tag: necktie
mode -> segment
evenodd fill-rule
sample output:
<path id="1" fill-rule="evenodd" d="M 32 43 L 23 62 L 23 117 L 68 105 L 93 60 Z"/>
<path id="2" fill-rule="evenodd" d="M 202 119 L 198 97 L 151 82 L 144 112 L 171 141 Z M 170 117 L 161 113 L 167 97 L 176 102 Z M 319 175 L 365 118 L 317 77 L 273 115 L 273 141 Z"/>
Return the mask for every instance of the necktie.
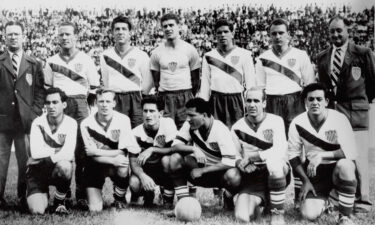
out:
<path id="1" fill-rule="evenodd" d="M 336 87 L 338 82 L 338 77 L 340 73 L 341 65 L 341 49 L 339 48 L 337 48 L 335 52 L 333 60 L 331 73 L 330 75 L 333 87 Z"/>
<path id="2" fill-rule="evenodd" d="M 12 59 L 12 65 L 14 72 L 14 74 L 17 78 L 18 74 L 18 56 L 17 54 L 13 54 Z"/>

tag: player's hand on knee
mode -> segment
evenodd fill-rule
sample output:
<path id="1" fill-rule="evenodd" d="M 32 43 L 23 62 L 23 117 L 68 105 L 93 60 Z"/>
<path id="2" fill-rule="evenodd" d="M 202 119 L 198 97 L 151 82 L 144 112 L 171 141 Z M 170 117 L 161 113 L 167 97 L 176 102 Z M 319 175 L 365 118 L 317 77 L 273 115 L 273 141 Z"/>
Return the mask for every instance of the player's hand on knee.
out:
<path id="1" fill-rule="evenodd" d="M 311 182 L 309 181 L 305 181 L 307 182 L 304 182 L 302 186 L 300 195 L 299 197 L 301 202 L 305 200 L 309 192 L 313 192 L 311 193 L 315 196 L 317 196 L 314 188 Z"/>
<path id="2" fill-rule="evenodd" d="M 118 167 L 127 167 L 129 164 L 129 159 L 125 156 L 121 154 L 122 155 L 117 155 L 117 156 L 113 158 L 113 163 L 112 161 L 113 166 Z"/>
<path id="3" fill-rule="evenodd" d="M 153 147 L 151 147 L 149 148 L 144 151 L 140 153 L 137 159 L 137 163 L 140 165 L 144 165 L 149 158 L 153 153 Z"/>
<path id="4" fill-rule="evenodd" d="M 317 152 L 315 152 L 308 155 L 309 163 L 308 167 L 307 168 L 307 174 L 309 177 L 313 177 L 316 176 L 316 171 L 317 167 L 321 164 L 322 160 L 322 155 Z"/>
<path id="5" fill-rule="evenodd" d="M 153 179 L 147 175 L 145 173 L 142 177 L 141 175 L 141 180 L 142 186 L 145 191 L 153 191 L 156 185 Z"/>
<path id="6" fill-rule="evenodd" d="M 196 168 L 192 170 L 190 174 L 190 175 L 193 179 L 200 178 L 203 174 L 203 170 L 200 168 Z"/>
<path id="7" fill-rule="evenodd" d="M 256 165 L 251 163 L 252 164 L 248 164 L 244 169 L 245 173 L 250 173 L 254 172 L 257 168 L 257 166 Z"/>
<path id="8" fill-rule="evenodd" d="M 245 159 L 241 159 L 237 165 L 238 169 L 243 172 L 246 173 L 245 168 L 250 162 L 248 158 L 243 158 Z"/>

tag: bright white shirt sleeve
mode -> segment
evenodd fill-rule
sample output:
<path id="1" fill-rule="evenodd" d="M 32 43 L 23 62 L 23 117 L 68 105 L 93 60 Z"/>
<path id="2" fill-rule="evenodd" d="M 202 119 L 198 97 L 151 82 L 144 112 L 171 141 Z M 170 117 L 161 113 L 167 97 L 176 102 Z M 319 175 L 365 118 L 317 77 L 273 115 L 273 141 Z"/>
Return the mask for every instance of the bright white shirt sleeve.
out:
<path id="1" fill-rule="evenodd" d="M 31 126 L 30 137 L 30 147 L 31 157 L 34 159 L 40 159 L 44 158 L 49 157 L 54 154 L 55 150 L 56 149 L 52 148 L 45 144 L 44 138 L 42 133 L 38 126 L 39 118 L 39 117 L 33 121 Z"/>
<path id="2" fill-rule="evenodd" d="M 150 91 L 153 86 L 153 80 L 150 68 L 150 59 L 146 53 L 142 52 L 143 53 L 142 56 L 142 65 L 140 68 L 140 72 L 142 76 L 142 93 L 147 95 Z"/>
<path id="3" fill-rule="evenodd" d="M 65 160 L 70 161 L 74 159 L 74 154 L 76 145 L 77 135 L 77 122 L 73 120 L 70 120 L 69 127 L 70 132 L 67 132 L 64 144 L 62 148 L 55 154 L 54 153 L 51 157 L 51 160 L 55 163 L 61 161 L 61 160 Z"/>
<path id="4" fill-rule="evenodd" d="M 166 138 L 166 143 L 167 143 L 174 140 L 176 136 L 178 131 L 177 132 L 177 128 L 174 121 L 173 120 L 169 118 L 165 118 L 166 120 L 166 124 L 169 124 L 165 127 L 167 127 L 166 137 L 165 140 Z"/>
<path id="5" fill-rule="evenodd" d="M 219 133 L 218 144 L 221 152 L 222 158 L 221 162 L 225 165 L 231 166 L 233 167 L 235 166 L 236 152 L 237 152 L 236 149 L 235 145 L 232 139 L 232 136 L 229 130 L 225 127 L 227 129 L 221 129 Z"/>
<path id="6" fill-rule="evenodd" d="M 247 55 L 246 53 L 245 61 L 243 65 L 244 77 L 246 90 L 250 89 L 252 87 L 256 86 L 256 78 L 255 69 L 252 56 L 251 56 L 250 52 L 246 51 Z"/>
<path id="7" fill-rule="evenodd" d="M 303 86 L 307 86 L 308 84 L 316 82 L 316 79 L 314 69 L 309 57 L 305 51 L 303 51 L 303 63 L 301 66 L 301 73 L 303 84 Z"/>
<path id="8" fill-rule="evenodd" d="M 296 157 L 300 157 L 302 152 L 303 144 L 302 140 L 296 128 L 295 121 L 294 119 L 291 124 L 290 124 L 288 136 L 289 137 L 288 142 L 288 160 L 290 160 Z"/>
<path id="9" fill-rule="evenodd" d="M 201 67 L 200 58 L 198 53 L 196 49 L 192 46 L 190 46 L 189 62 L 190 70 L 191 71 L 198 69 Z"/>
<path id="10" fill-rule="evenodd" d="M 238 137 L 235 133 L 234 130 L 234 125 L 231 130 L 231 134 L 233 142 L 235 146 L 236 152 L 236 160 L 244 158 L 243 157 L 244 153 L 243 149 L 241 145 L 241 143 Z"/>
<path id="11" fill-rule="evenodd" d="M 202 70 L 201 83 L 200 90 L 198 96 L 202 98 L 207 101 L 209 100 L 210 94 L 210 86 L 211 74 L 211 70 L 208 64 L 205 55 L 203 58 L 202 66 Z"/>
<path id="12" fill-rule="evenodd" d="M 154 50 L 151 55 L 150 60 L 150 68 L 151 70 L 160 72 L 160 69 L 159 56 L 155 50 Z"/>
<path id="13" fill-rule="evenodd" d="M 44 83 L 45 83 L 44 85 L 46 89 L 47 89 L 52 86 L 53 86 L 53 72 L 49 64 L 48 59 L 43 69 L 44 75 Z"/>
<path id="14" fill-rule="evenodd" d="M 190 126 L 188 122 L 184 122 L 183 126 L 181 127 L 176 136 L 176 140 L 175 138 L 172 144 L 172 146 L 179 144 L 186 144 L 191 141 L 191 137 L 189 132 Z"/>
<path id="15" fill-rule="evenodd" d="M 87 63 L 88 67 L 87 72 L 87 76 L 88 82 L 90 86 L 90 88 L 94 87 L 99 87 L 100 83 L 100 76 L 97 71 L 96 68 L 96 67 L 92 59 L 88 56 L 87 57 Z"/>
<path id="16" fill-rule="evenodd" d="M 137 154 L 141 152 L 141 150 L 136 140 L 132 130 L 131 127 L 130 119 L 127 117 L 122 117 L 125 119 L 121 119 L 122 124 L 123 122 L 122 128 L 120 132 L 118 148 L 121 150 L 126 148 L 130 153 Z"/>
<path id="17" fill-rule="evenodd" d="M 100 57 L 100 63 L 102 79 L 104 87 L 107 88 L 109 87 L 109 75 L 108 66 L 105 61 L 104 56 L 104 55 L 103 53 Z"/>
<path id="18" fill-rule="evenodd" d="M 338 121 L 339 126 L 340 124 L 340 129 L 337 129 L 338 135 L 337 134 L 338 142 L 340 145 L 343 152 L 344 152 L 345 158 L 352 160 L 356 159 L 358 155 L 356 144 L 355 135 L 352 128 L 350 123 L 347 118 L 343 115 L 340 115 L 340 118 L 338 115 L 336 118 Z"/>
<path id="19" fill-rule="evenodd" d="M 255 70 L 256 80 L 256 86 L 265 87 L 266 87 L 266 79 L 267 81 L 266 73 L 264 69 L 263 65 L 260 59 L 257 59 L 256 66 L 255 65 L 256 72 Z"/>

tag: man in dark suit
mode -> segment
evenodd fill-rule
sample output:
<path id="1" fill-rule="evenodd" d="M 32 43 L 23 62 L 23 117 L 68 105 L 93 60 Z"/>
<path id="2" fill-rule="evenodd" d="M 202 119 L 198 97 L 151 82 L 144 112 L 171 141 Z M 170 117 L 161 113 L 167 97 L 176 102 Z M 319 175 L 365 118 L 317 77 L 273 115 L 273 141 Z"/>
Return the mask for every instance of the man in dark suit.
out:
<path id="1" fill-rule="evenodd" d="M 26 166 L 29 154 L 29 135 L 31 124 L 34 118 L 42 114 L 42 110 L 44 102 L 44 81 L 42 67 L 40 63 L 35 59 L 25 54 L 22 49 L 22 45 L 24 37 L 24 29 L 21 23 L 12 21 L 5 24 L 5 40 L 7 49 L 4 53 L 0 55 L 0 208 L 7 206 L 3 198 L 12 144 L 14 141 L 15 150 L 19 172 L 18 177 L 18 194 L 19 202 L 21 207 L 27 207 L 26 200 Z"/>
<path id="2" fill-rule="evenodd" d="M 355 212 L 368 212 L 371 206 L 369 190 L 368 155 L 368 148 L 369 110 L 369 104 L 374 100 L 375 94 L 375 58 L 370 49 L 358 46 L 348 41 L 348 24 L 347 20 L 340 16 L 336 16 L 329 21 L 329 33 L 332 44 L 332 46 L 319 54 L 317 59 L 318 65 L 318 70 L 320 82 L 324 83 L 330 91 L 329 100 L 330 98 L 330 106 L 335 108 L 346 115 L 350 121 L 356 137 L 357 147 L 359 154 L 356 161 L 359 184 L 357 191 L 357 199 L 355 205 Z"/>

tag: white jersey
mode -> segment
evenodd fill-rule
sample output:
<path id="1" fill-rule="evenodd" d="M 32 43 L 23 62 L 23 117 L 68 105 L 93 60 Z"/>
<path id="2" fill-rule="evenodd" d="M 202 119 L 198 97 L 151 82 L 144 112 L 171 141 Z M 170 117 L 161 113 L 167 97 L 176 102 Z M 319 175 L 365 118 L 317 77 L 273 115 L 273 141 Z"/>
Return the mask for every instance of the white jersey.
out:
<path id="1" fill-rule="evenodd" d="M 66 115 L 64 115 L 63 119 L 60 125 L 58 126 L 56 131 L 52 132 L 47 119 L 47 115 L 45 114 L 41 116 L 36 118 L 32 123 L 30 135 L 30 146 L 31 158 L 29 158 L 29 164 L 36 164 L 39 160 L 47 157 L 51 157 L 51 159 L 54 163 L 58 162 L 62 160 L 72 161 L 74 158 L 74 153 L 76 144 L 77 132 L 77 122 L 72 118 Z"/>
<path id="2" fill-rule="evenodd" d="M 257 86 L 265 86 L 267 95 L 283 95 L 301 91 L 303 86 L 315 82 L 315 76 L 312 64 L 306 52 L 290 46 L 290 49 L 280 58 L 276 56 L 272 49 L 270 49 L 261 54 L 258 59 L 256 64 Z"/>
<path id="3" fill-rule="evenodd" d="M 193 144 L 193 146 L 199 148 L 205 155 L 207 160 L 206 165 L 214 165 L 220 162 L 226 165 L 231 166 L 235 166 L 236 150 L 229 129 L 220 121 L 212 118 L 213 122 L 206 140 L 203 139 L 198 130 L 191 130 L 189 122 L 185 122 L 179 131 L 172 145 L 181 144 Z"/>
<path id="4" fill-rule="evenodd" d="M 231 130 L 232 136 L 237 148 L 237 152 L 240 154 L 241 158 L 245 158 L 247 153 L 254 152 L 259 152 L 260 157 L 264 162 L 260 163 L 265 163 L 268 161 L 282 160 L 287 161 L 287 149 L 288 145 L 285 133 L 285 129 L 283 119 L 279 116 L 270 113 L 266 113 L 266 117 L 264 119 L 260 124 L 258 128 L 253 128 L 250 123 L 246 118 L 242 118 L 233 125 Z"/>
<path id="5" fill-rule="evenodd" d="M 172 91 L 190 89 L 192 88 L 191 75 L 191 71 L 195 70 L 200 68 L 200 64 L 199 57 L 197 50 L 190 44 L 182 40 L 179 40 L 174 48 L 168 46 L 164 43 L 160 45 L 152 52 L 151 59 L 151 70 L 154 71 L 160 72 L 160 76 L 159 91 Z"/>
<path id="6" fill-rule="evenodd" d="M 141 151 L 136 141 L 131 129 L 130 119 L 125 115 L 116 111 L 113 111 L 113 116 L 111 120 L 104 128 L 100 123 L 97 118 L 97 113 L 91 115 L 82 121 L 81 126 L 81 130 L 82 136 L 85 146 L 89 146 L 94 145 L 99 149 L 108 150 L 122 150 L 127 149 L 127 151 L 134 154 L 137 154 Z"/>
<path id="7" fill-rule="evenodd" d="M 100 84 L 100 77 L 97 71 L 94 63 L 90 57 L 86 54 L 80 51 L 79 50 L 71 60 L 67 61 L 61 58 L 60 53 L 56 54 L 50 58 L 48 58 L 44 70 L 45 85 L 48 87 L 57 87 L 64 91 L 68 96 L 83 95 L 87 96 L 90 88 L 97 88 Z"/>
<path id="8" fill-rule="evenodd" d="M 216 91 L 222 93 L 242 93 L 245 88 L 249 89 L 255 85 L 255 70 L 252 57 L 251 52 L 239 47 L 235 47 L 228 55 L 224 56 L 219 53 L 215 48 L 203 56 L 201 86 L 199 96 L 200 97 L 208 101 L 210 96 L 210 91 Z"/>
<path id="9" fill-rule="evenodd" d="M 135 47 L 132 47 L 126 54 L 122 59 L 116 52 L 114 47 L 103 52 L 100 60 L 102 77 L 103 81 L 104 87 L 112 90 L 117 93 L 121 93 L 133 91 L 141 91 L 145 94 L 148 94 L 153 85 L 152 81 L 152 77 L 150 69 L 150 60 L 147 54 Z"/>
<path id="10" fill-rule="evenodd" d="M 315 152 L 332 151 L 341 149 L 345 155 L 346 158 L 352 160 L 356 159 L 357 155 L 356 144 L 353 130 L 348 120 L 345 115 L 337 111 L 328 108 L 328 116 L 318 131 L 315 130 L 311 124 L 307 112 L 305 112 L 297 116 L 292 122 L 289 129 L 289 137 L 288 150 L 289 160 L 297 157 L 301 157 L 302 149 L 305 149 L 306 155 L 308 160 L 310 154 Z M 323 160 L 323 165 L 337 160 Z"/>

